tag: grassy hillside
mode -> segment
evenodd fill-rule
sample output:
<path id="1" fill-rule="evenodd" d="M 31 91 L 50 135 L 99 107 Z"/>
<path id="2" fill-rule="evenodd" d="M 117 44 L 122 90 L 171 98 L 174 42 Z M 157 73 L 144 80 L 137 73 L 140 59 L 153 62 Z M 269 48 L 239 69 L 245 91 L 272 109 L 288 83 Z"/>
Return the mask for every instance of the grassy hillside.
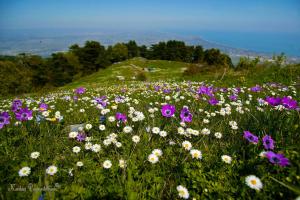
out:
<path id="1" fill-rule="evenodd" d="M 102 84 L 100 85 L 113 81 L 117 83 L 120 82 L 118 76 L 123 76 L 125 79 L 125 81 L 130 81 L 134 80 L 133 77 L 136 77 L 140 72 L 145 73 L 149 81 L 153 81 L 165 79 L 178 79 L 182 74 L 185 69 L 192 64 L 181 62 L 168 61 L 158 60 L 149 60 L 142 58 L 132 58 L 134 59 L 127 60 L 122 62 L 116 63 L 103 70 L 99 70 L 99 71 L 95 73 L 75 81 L 65 87 L 71 87 L 83 85 L 85 86 L 92 85 L 90 86 Z M 149 72 L 143 68 L 148 68 L 153 71 Z"/>
<path id="2" fill-rule="evenodd" d="M 224 85 L 241 84 L 250 86 L 256 84 L 270 82 L 279 82 L 289 84 L 293 81 L 296 81 L 300 73 L 300 65 L 287 66 L 282 68 L 278 67 L 272 67 L 260 66 L 253 69 L 238 71 L 231 69 L 225 70 L 221 68 L 215 68 L 211 66 L 204 66 L 199 64 L 195 64 L 180 62 L 161 60 L 149 60 L 142 58 L 135 58 L 114 64 L 105 69 L 99 71 L 88 76 L 78 79 L 62 88 L 65 89 L 75 88 L 81 86 L 96 88 L 99 86 L 111 85 L 111 83 L 118 84 L 122 84 L 134 81 L 138 81 L 138 76 L 141 72 L 147 77 L 147 81 L 171 80 L 180 81 L 186 80 L 187 81 L 213 81 L 217 85 Z M 184 75 L 184 71 L 189 67 L 194 67 L 200 67 L 200 72 L 193 75 Z M 124 80 L 118 80 L 120 76 L 124 77 Z"/>

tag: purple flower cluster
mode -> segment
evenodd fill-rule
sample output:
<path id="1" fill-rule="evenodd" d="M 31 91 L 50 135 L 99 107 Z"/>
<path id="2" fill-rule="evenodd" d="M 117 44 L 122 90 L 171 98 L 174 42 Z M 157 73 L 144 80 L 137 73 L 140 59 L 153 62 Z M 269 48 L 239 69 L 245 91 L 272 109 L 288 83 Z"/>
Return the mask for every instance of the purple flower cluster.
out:
<path id="1" fill-rule="evenodd" d="M 212 86 L 209 86 L 201 85 L 198 90 L 197 93 L 199 95 L 206 95 L 210 97 L 214 96 L 214 90 Z"/>
<path id="2" fill-rule="evenodd" d="M 262 91 L 262 87 L 258 85 L 255 86 L 249 89 L 253 92 L 258 92 Z"/>
<path id="3" fill-rule="evenodd" d="M 156 86 L 154 86 L 155 91 L 159 91 L 161 87 L 158 85 Z"/>
<path id="4" fill-rule="evenodd" d="M 10 124 L 10 117 L 8 113 L 7 112 L 3 112 L 1 113 L 0 114 L 0 129 L 1 129 L 6 125 Z"/>
<path id="5" fill-rule="evenodd" d="M 279 154 L 277 154 L 271 151 L 269 151 L 265 153 L 265 155 L 272 164 L 276 164 L 282 166 L 282 167 L 286 166 L 290 164 L 288 158 L 287 158 L 282 154 L 277 153 Z"/>
<path id="6" fill-rule="evenodd" d="M 173 117 L 176 110 L 174 105 L 166 104 L 167 105 L 163 105 L 161 109 L 161 112 L 163 116 L 168 118 Z"/>
<path id="7" fill-rule="evenodd" d="M 214 97 L 211 97 L 208 102 L 209 102 L 209 104 L 213 105 L 217 105 L 219 102 L 219 100 Z"/>
<path id="8" fill-rule="evenodd" d="M 280 105 L 281 101 L 281 98 L 279 97 L 266 97 L 265 101 L 270 105 L 272 106 L 276 106 Z"/>
<path id="9" fill-rule="evenodd" d="M 282 154 L 277 154 L 271 151 L 267 151 L 264 155 L 271 163 L 280 165 L 281 166 L 286 166 L 290 164 L 288 158 L 287 158 Z M 275 142 L 274 141 L 269 135 L 265 135 L 262 140 L 263 140 L 263 145 L 266 150 L 273 150 L 275 146 L 274 145 Z M 244 131 L 244 133 L 243 137 L 253 144 L 257 144 L 259 140 L 259 138 L 248 131 Z"/>
<path id="10" fill-rule="evenodd" d="M 20 109 L 16 112 L 15 113 L 16 119 L 20 121 L 26 121 L 31 119 L 32 117 L 32 110 L 30 110 L 26 107 L 27 108 L 22 108 Z"/>
<path id="11" fill-rule="evenodd" d="M 193 115 L 191 113 L 188 108 L 189 107 L 184 106 L 181 111 L 180 116 L 182 122 L 191 122 L 192 120 Z"/>
<path id="12" fill-rule="evenodd" d="M 231 95 L 229 98 L 231 101 L 236 101 L 238 97 L 236 94 Z"/>
<path id="13" fill-rule="evenodd" d="M 80 87 L 76 89 L 75 88 L 75 93 L 78 94 L 84 94 L 86 90 L 84 87 Z"/>
<path id="14" fill-rule="evenodd" d="M 166 94 L 170 93 L 172 91 L 169 89 L 165 89 L 162 91 Z"/>
<path id="15" fill-rule="evenodd" d="M 106 101 L 105 101 L 107 97 L 106 96 L 102 96 L 102 97 L 95 98 L 95 101 L 98 103 L 96 104 L 100 104 L 102 107 L 106 107 L 107 103 Z"/>
<path id="16" fill-rule="evenodd" d="M 276 97 L 266 97 L 265 101 L 270 105 L 273 106 L 283 105 L 286 108 L 292 110 L 294 110 L 298 108 L 298 102 L 290 97 L 282 97 L 284 98 Z"/>
<path id="17" fill-rule="evenodd" d="M 29 110 L 27 107 L 23 108 L 22 107 L 22 101 L 17 99 L 12 102 L 12 110 L 15 114 L 16 119 L 20 121 L 24 121 L 31 120 L 32 118 L 32 110 Z M 45 104 L 41 104 L 43 108 L 47 107 L 47 108 L 49 107 Z"/>
<path id="18" fill-rule="evenodd" d="M 282 105 L 287 108 L 290 109 L 294 109 L 298 108 L 298 104 L 297 101 L 289 97 L 283 97 L 281 100 Z"/>

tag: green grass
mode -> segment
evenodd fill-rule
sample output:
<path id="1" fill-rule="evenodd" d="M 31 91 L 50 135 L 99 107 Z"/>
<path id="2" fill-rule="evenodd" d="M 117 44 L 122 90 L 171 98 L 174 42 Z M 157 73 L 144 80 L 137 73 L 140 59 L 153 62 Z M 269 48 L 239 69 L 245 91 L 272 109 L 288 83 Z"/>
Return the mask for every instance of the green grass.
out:
<path id="1" fill-rule="evenodd" d="M 100 86 L 111 86 L 112 84 L 121 85 L 136 82 L 132 78 L 137 76 L 139 72 L 144 72 L 149 82 L 164 80 L 173 81 L 208 81 L 220 86 L 233 85 L 244 85 L 249 86 L 262 83 L 271 82 L 280 82 L 285 84 L 289 84 L 293 81 L 296 81 L 300 73 L 300 65 L 293 65 L 285 67 L 272 67 L 260 66 L 253 69 L 238 71 L 231 69 L 224 70 L 223 68 L 215 68 L 212 66 L 206 66 L 204 69 L 203 65 L 172 61 L 160 60 L 149 60 L 138 57 L 111 65 L 105 69 L 101 69 L 97 72 L 77 80 L 61 88 L 64 89 L 72 89 L 81 86 L 96 88 Z M 190 66 L 197 66 L 203 69 L 200 73 L 190 76 L 184 75 L 183 71 Z M 145 71 L 144 68 L 151 68 L 156 71 L 151 72 Z M 124 81 L 120 81 L 116 76 L 122 76 L 126 79 Z"/>

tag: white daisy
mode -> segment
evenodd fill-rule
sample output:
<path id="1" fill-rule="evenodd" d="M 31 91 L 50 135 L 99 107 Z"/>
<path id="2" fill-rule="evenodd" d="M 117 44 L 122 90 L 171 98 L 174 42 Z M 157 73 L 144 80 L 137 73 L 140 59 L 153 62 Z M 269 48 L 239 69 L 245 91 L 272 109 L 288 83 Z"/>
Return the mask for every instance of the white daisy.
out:
<path id="1" fill-rule="evenodd" d="M 190 150 L 192 148 L 192 144 L 188 141 L 184 141 L 183 143 L 182 141 L 182 147 L 186 150 Z"/>
<path id="2" fill-rule="evenodd" d="M 70 138 L 76 138 L 78 134 L 78 132 L 70 132 L 69 135 Z"/>
<path id="3" fill-rule="evenodd" d="M 32 159 L 37 159 L 40 155 L 40 153 L 38 152 L 32 152 L 30 156 Z"/>
<path id="4" fill-rule="evenodd" d="M 99 130 L 104 131 L 106 129 L 105 125 L 101 124 L 100 126 L 99 124 Z"/>
<path id="5" fill-rule="evenodd" d="M 222 161 L 228 164 L 230 164 L 232 162 L 232 158 L 230 156 L 226 155 L 222 155 L 221 157 Z"/>
<path id="6" fill-rule="evenodd" d="M 132 137 L 132 141 L 135 143 L 138 143 L 140 141 L 140 137 L 136 135 Z"/>
<path id="7" fill-rule="evenodd" d="M 167 136 L 167 132 L 165 131 L 160 131 L 159 134 L 161 137 L 166 137 Z"/>
<path id="8" fill-rule="evenodd" d="M 185 134 L 185 129 L 181 127 L 180 126 L 177 130 L 178 134 L 183 135 Z"/>
<path id="9" fill-rule="evenodd" d="M 132 127 L 128 126 L 125 126 L 123 129 L 124 134 L 125 133 L 128 133 L 132 132 Z"/>
<path id="10" fill-rule="evenodd" d="M 178 194 L 180 198 L 188 199 L 189 197 L 189 192 L 188 191 L 184 186 L 180 185 L 178 186 L 177 187 Z"/>
<path id="11" fill-rule="evenodd" d="M 114 116 L 110 116 L 109 118 L 108 116 L 108 121 L 110 122 L 114 122 L 115 121 L 115 117 Z"/>
<path id="12" fill-rule="evenodd" d="M 206 128 L 205 128 L 201 130 L 201 133 L 204 135 L 209 135 L 210 134 L 210 130 Z"/>
<path id="13" fill-rule="evenodd" d="M 163 155 L 163 153 L 161 149 L 155 149 L 152 151 L 152 155 L 153 154 L 159 157 Z"/>
<path id="14" fill-rule="evenodd" d="M 85 143 L 85 148 L 86 150 L 90 150 L 92 148 L 93 144 L 89 142 Z"/>
<path id="15" fill-rule="evenodd" d="M 91 148 L 93 152 L 97 152 L 96 153 L 100 151 L 101 150 L 101 146 L 99 144 L 95 144 L 91 146 L 93 147 Z"/>
<path id="16" fill-rule="evenodd" d="M 116 142 L 115 144 L 117 148 L 120 148 L 122 145 L 122 143 L 120 142 Z"/>
<path id="17" fill-rule="evenodd" d="M 215 137 L 219 139 L 222 138 L 222 133 L 218 132 L 216 132 L 215 135 Z"/>
<path id="18" fill-rule="evenodd" d="M 201 159 L 202 159 L 202 152 L 198 150 L 194 149 L 190 150 L 190 152 L 191 156 L 192 154 L 192 158 Z"/>
<path id="19" fill-rule="evenodd" d="M 210 121 L 207 119 L 203 119 L 203 123 L 208 124 Z"/>
<path id="20" fill-rule="evenodd" d="M 119 162 L 119 167 L 121 168 L 125 168 L 126 166 L 126 161 L 122 159 L 120 159 Z"/>
<path id="21" fill-rule="evenodd" d="M 161 130 L 157 127 L 153 127 L 152 130 L 152 131 L 154 134 L 158 134 L 160 131 Z"/>
<path id="22" fill-rule="evenodd" d="M 112 164 L 110 160 L 107 160 L 103 162 L 103 166 L 106 170 L 107 169 L 111 168 Z"/>
<path id="23" fill-rule="evenodd" d="M 55 175 L 53 174 L 57 173 L 57 171 L 58 171 L 56 166 L 52 165 L 53 166 L 49 166 L 46 170 L 46 173 L 50 175 Z"/>
<path id="24" fill-rule="evenodd" d="M 262 189 L 263 185 L 260 179 L 257 177 L 253 175 L 250 175 L 246 177 L 245 180 L 246 184 L 251 188 L 260 191 L 258 190 Z"/>
<path id="25" fill-rule="evenodd" d="M 79 167 L 82 167 L 83 166 L 83 162 L 79 161 L 75 164 Z"/>
<path id="26" fill-rule="evenodd" d="M 104 145 L 107 146 L 111 144 L 112 142 L 112 140 L 110 139 L 105 139 L 103 142 Z"/>
<path id="27" fill-rule="evenodd" d="M 72 149 L 74 153 L 79 153 L 81 149 L 79 146 L 74 146 L 76 147 L 72 147 L 74 148 Z"/>
<path id="28" fill-rule="evenodd" d="M 152 163 L 153 164 L 157 163 L 159 159 L 157 158 L 159 157 L 154 154 L 150 154 L 148 157 L 148 161 Z"/>
<path id="29" fill-rule="evenodd" d="M 20 177 L 27 176 L 31 173 L 31 168 L 27 167 L 24 167 L 20 169 L 19 172 L 18 171 Z"/>

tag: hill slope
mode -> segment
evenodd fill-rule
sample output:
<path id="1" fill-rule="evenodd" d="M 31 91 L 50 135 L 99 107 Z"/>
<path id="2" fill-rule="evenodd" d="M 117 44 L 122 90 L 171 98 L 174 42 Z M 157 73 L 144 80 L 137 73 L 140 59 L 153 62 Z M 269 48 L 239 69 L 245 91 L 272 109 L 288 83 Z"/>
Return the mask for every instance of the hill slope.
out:
<path id="1" fill-rule="evenodd" d="M 105 69 L 100 70 L 97 72 L 88 76 L 78 79 L 65 87 L 73 87 L 81 85 L 89 86 L 96 85 L 108 84 L 112 82 L 120 83 L 123 78 L 126 81 L 136 80 L 139 73 L 144 73 L 149 81 L 165 80 L 175 79 L 177 80 L 182 78 L 182 74 L 187 67 L 195 64 L 180 62 L 160 60 L 149 60 L 142 58 L 135 58 L 128 60 L 114 64 Z"/>
<path id="2" fill-rule="evenodd" d="M 180 62 L 161 60 L 149 60 L 142 58 L 135 58 L 117 63 L 90 75 L 76 80 L 69 84 L 65 85 L 62 89 L 72 89 L 81 86 L 95 88 L 101 86 L 108 86 L 113 84 L 120 85 L 128 83 L 139 79 L 139 74 L 143 74 L 147 77 L 147 81 L 175 80 L 178 81 L 188 80 L 195 81 L 208 81 L 212 82 L 216 85 L 223 86 L 234 84 L 240 85 L 240 84 L 249 86 L 259 84 L 270 82 L 280 82 L 285 84 L 289 84 L 295 81 L 299 81 L 298 73 L 300 75 L 300 65 L 291 65 L 284 67 L 268 66 L 260 65 L 252 69 L 237 71 L 233 69 L 227 69 L 226 71 L 223 67 L 204 66 L 200 64 L 195 64 Z M 195 66 L 200 67 L 200 72 L 188 76 L 184 75 L 184 71 L 191 66 Z"/>

